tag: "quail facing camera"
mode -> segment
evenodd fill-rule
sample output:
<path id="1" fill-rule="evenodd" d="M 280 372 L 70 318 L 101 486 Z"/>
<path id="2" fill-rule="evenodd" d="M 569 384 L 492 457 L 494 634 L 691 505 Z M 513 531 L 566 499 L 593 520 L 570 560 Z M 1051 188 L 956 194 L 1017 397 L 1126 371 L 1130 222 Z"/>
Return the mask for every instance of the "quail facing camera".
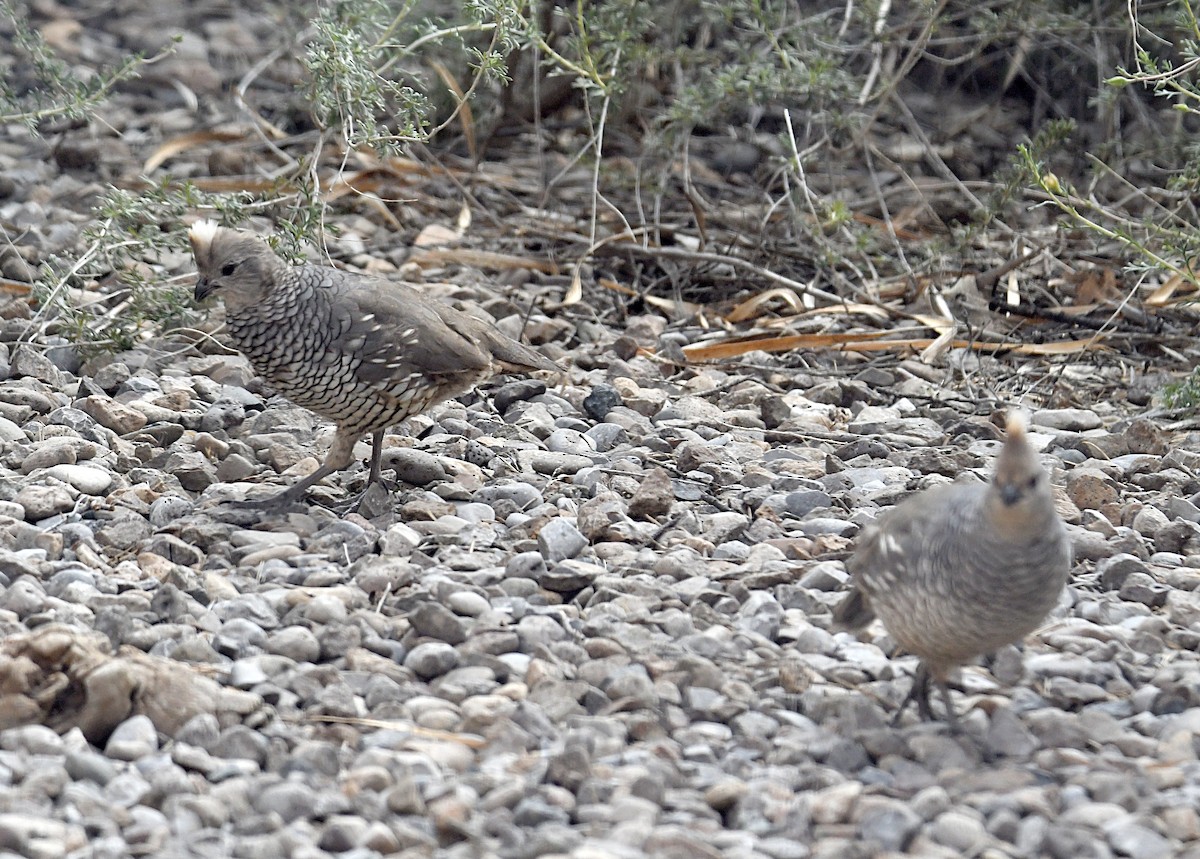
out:
<path id="1" fill-rule="evenodd" d="M 910 699 L 916 701 L 922 717 L 930 719 L 929 684 L 937 685 L 951 726 L 958 727 L 946 684 L 951 671 L 975 658 L 1017 642 L 1036 629 L 1055 606 L 1067 582 L 1073 556 L 1065 529 L 1055 508 L 1049 480 L 1027 438 L 1026 418 L 1015 411 L 1008 417 L 1005 440 L 989 483 L 939 485 L 910 497 L 865 529 L 847 566 L 852 589 L 834 611 L 834 621 L 845 629 L 861 629 L 877 617 L 902 649 L 921 658 Z"/>

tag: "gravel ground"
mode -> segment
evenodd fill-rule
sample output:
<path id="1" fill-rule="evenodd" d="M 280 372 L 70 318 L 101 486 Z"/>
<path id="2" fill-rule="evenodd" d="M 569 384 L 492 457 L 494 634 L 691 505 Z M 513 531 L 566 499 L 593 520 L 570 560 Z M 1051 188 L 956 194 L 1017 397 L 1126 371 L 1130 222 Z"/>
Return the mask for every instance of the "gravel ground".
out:
<path id="1" fill-rule="evenodd" d="M 962 395 L 970 357 L 950 351 L 945 368 L 897 359 L 800 372 L 780 357 L 746 356 L 736 368 L 674 366 L 655 359 L 705 335 L 646 315 L 618 330 L 532 314 L 527 331 L 569 370 L 561 383 L 511 379 L 412 419 L 390 435 L 384 463 L 401 481 L 395 495 L 370 495 L 359 512 L 340 515 L 320 506 L 362 488 L 363 466 L 330 479 L 307 507 L 267 514 L 232 503 L 316 468 L 333 430 L 262 388 L 240 356 L 189 353 L 157 343 L 83 363 L 69 342 L 29 335 L 28 303 L 6 304 L 0 342 L 0 857 L 571 857 L 575 859 L 802 859 L 806 857 L 1200 857 L 1200 435 L 1166 431 L 1128 400 L 1032 411 L 1032 437 L 1051 473 L 1077 556 L 1071 584 L 1042 631 L 962 674 L 962 737 L 909 715 L 889 726 L 915 668 L 875 625 L 861 639 L 829 628 L 855 535 L 879 510 L 932 483 L 985 474 L 997 448 L 999 403 Z M 52 254 L 75 252 L 97 179 L 136 172 L 129 135 L 97 142 L 95 128 L 50 145 L 9 130 L 0 149 L 0 219 L 21 229 L 20 252 L 0 257 L 6 279 Z M 193 22 L 179 56 L 156 67 L 129 116 L 160 132 L 196 124 L 171 75 L 206 98 L 245 69 L 205 44 L 240 45 L 271 25 L 225 10 L 219 27 Z M 465 273 L 448 297 L 482 306 L 514 330 L 526 301 L 497 299 L 483 275 Z M 1095 371 L 1065 367 L 1059 385 L 1085 384 Z M 168 274 L 187 275 L 189 260 L 159 261 Z M 1024 365 L 990 361 L 985 371 L 1017 374 Z"/>
<path id="2" fill-rule="evenodd" d="M 856 400 L 935 392 L 916 362 L 780 394 L 764 383 L 708 368 L 669 383 L 647 358 L 611 359 L 555 388 L 519 379 L 409 422 L 387 457 L 406 484 L 370 518 L 318 507 L 268 515 L 228 503 L 315 464 L 330 427 L 316 427 L 309 413 L 240 386 L 250 375 L 241 357 L 152 358 L 144 351 L 77 375 L 27 347 L 11 355 L 0 393 L 3 480 L 0 620 L 5 638 L 0 684 L 6 729 L 0 733 L 0 845 L 19 856 L 485 856 L 662 857 L 947 856 L 1200 856 L 1200 514 L 1193 438 L 1173 447 L 1150 423 L 1084 409 L 1034 411 L 1032 435 L 1053 471 L 1078 558 L 1071 585 L 1050 622 L 1026 644 L 964 673 L 965 736 L 951 737 L 941 724 L 888 725 L 913 670 L 876 627 L 862 640 L 829 630 L 829 609 L 846 577 L 841 560 L 862 523 L 911 490 L 966 472 L 985 473 L 999 433 L 988 417 L 920 411 L 905 396 L 885 408 Z M 362 484 L 362 466 L 327 486 L 332 499 Z"/>

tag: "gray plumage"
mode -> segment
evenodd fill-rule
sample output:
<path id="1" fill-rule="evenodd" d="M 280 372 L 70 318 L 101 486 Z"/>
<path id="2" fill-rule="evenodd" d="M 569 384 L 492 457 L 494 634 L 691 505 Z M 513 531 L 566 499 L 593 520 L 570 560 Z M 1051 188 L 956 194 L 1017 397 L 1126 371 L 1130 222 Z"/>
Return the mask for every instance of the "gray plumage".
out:
<path id="1" fill-rule="evenodd" d="M 268 244 L 256 237 L 201 220 L 188 231 L 199 273 L 194 295 L 199 301 L 214 293 L 224 300 L 229 337 L 260 375 L 287 398 L 337 424 L 337 433 L 323 466 L 270 501 L 297 501 L 316 481 L 351 464 L 353 446 L 365 433 L 373 433 L 370 482 L 378 480 L 383 430 L 500 372 L 561 371 L 559 367 L 531 348 L 505 336 L 483 320 L 426 297 L 407 285 L 318 265 L 291 266 L 276 256 Z"/>
<path id="2" fill-rule="evenodd" d="M 972 659 L 1019 641 L 1039 626 L 1054 607 L 1066 583 L 1072 559 L 1066 531 L 1054 507 L 1049 481 L 1026 437 L 1025 419 L 1015 414 L 1008 419 L 1007 436 L 989 484 L 953 484 L 932 488 L 906 500 L 865 530 L 848 565 L 852 590 L 834 610 L 834 620 L 844 628 L 859 629 L 878 617 L 899 645 L 922 660 L 910 700 L 916 700 L 924 717 L 929 717 L 928 687 L 931 680 L 940 688 L 950 723 L 956 723 L 945 684 L 949 672 Z"/>

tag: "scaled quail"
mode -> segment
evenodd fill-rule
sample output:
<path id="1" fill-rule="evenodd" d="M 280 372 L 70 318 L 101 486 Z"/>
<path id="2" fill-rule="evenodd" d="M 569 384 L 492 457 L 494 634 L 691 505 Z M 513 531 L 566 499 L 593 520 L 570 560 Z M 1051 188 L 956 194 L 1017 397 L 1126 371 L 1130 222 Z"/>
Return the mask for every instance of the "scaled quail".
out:
<path id="1" fill-rule="evenodd" d="M 877 616 L 898 644 L 921 659 L 912 690 L 904 705 L 915 699 L 922 718 L 933 718 L 929 700 L 930 680 L 938 687 L 951 727 L 959 727 L 946 684 L 948 672 L 972 659 L 1021 640 L 1040 625 L 1056 603 L 1066 583 L 1073 556 L 1063 524 L 1056 512 L 1048 479 L 1026 437 L 1026 420 L 1016 411 L 1007 418 L 1006 438 L 988 484 L 949 484 L 928 489 L 903 502 L 865 529 L 847 566 L 852 590 L 834 609 L 834 620 L 844 628 L 861 629 Z"/>
<path id="2" fill-rule="evenodd" d="M 322 467 L 265 502 L 272 505 L 302 499 L 313 484 L 351 464 L 353 447 L 365 433 L 373 433 L 369 484 L 379 480 L 384 429 L 464 391 L 498 372 L 562 371 L 536 351 L 504 335 L 482 320 L 424 296 L 405 284 L 317 265 L 290 266 L 278 257 L 263 239 L 201 220 L 188 231 L 199 273 L 194 295 L 198 301 L 215 294 L 224 300 L 229 337 L 261 376 L 287 398 L 337 424 L 337 432 Z"/>

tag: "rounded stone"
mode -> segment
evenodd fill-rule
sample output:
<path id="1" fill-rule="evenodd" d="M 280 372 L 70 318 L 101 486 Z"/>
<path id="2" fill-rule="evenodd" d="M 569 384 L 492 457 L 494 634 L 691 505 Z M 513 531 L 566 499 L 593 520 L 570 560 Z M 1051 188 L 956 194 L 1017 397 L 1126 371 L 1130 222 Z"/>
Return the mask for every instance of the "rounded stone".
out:
<path id="1" fill-rule="evenodd" d="M 541 554 L 549 563 L 574 558 L 588 545 L 588 540 L 571 521 L 564 517 L 556 517 L 542 526 L 538 533 L 538 546 Z"/>
<path id="2" fill-rule="evenodd" d="M 404 661 L 405 667 L 411 670 L 419 677 L 428 680 L 446 673 L 459 664 L 459 655 L 452 645 L 439 641 L 419 644 L 410 651 Z"/>
<path id="3" fill-rule="evenodd" d="M 148 716 L 142 715 L 135 715 L 118 724 L 110 736 L 105 746 L 105 755 L 111 759 L 127 761 L 136 761 L 148 756 L 158 749 L 158 736 L 156 728 Z"/>
<path id="4" fill-rule="evenodd" d="M 87 495 L 98 496 L 102 495 L 113 484 L 113 476 L 102 469 L 90 466 L 74 464 L 63 464 L 49 468 L 46 473 L 50 476 L 69 484 L 79 491 Z"/>

